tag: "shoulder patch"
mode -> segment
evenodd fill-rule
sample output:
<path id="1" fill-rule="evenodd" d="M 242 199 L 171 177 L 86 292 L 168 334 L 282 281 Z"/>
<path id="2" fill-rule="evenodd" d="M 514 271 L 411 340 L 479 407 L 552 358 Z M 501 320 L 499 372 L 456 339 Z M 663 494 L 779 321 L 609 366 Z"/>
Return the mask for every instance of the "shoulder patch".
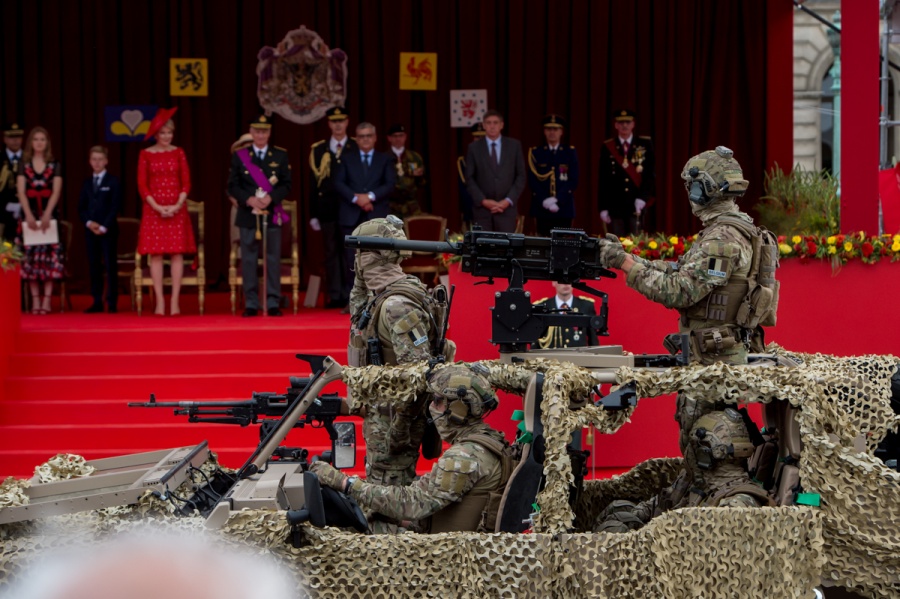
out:
<path id="1" fill-rule="evenodd" d="M 319 141 L 314 143 L 309 147 L 314 148 L 322 144 L 326 143 L 327 140 L 321 140 Z"/>
<path id="2" fill-rule="evenodd" d="M 577 298 L 583 300 L 588 301 L 592 303 L 595 303 L 596 299 L 591 297 L 585 296 L 577 296 Z"/>
<path id="3" fill-rule="evenodd" d="M 548 297 L 544 297 L 540 299 L 533 302 L 531 303 L 534 305 L 540 304 L 541 303 L 549 299 L 549 295 Z"/>
<path id="4" fill-rule="evenodd" d="M 274 146 L 274 149 L 279 150 L 283 152 L 287 152 L 288 151 L 284 148 L 278 146 Z"/>
<path id="5" fill-rule="evenodd" d="M 457 494 L 462 494 L 466 489 L 469 478 L 478 468 L 477 461 L 470 457 L 455 452 L 451 455 L 445 454 L 437 463 L 440 476 L 437 482 L 442 491 Z"/>

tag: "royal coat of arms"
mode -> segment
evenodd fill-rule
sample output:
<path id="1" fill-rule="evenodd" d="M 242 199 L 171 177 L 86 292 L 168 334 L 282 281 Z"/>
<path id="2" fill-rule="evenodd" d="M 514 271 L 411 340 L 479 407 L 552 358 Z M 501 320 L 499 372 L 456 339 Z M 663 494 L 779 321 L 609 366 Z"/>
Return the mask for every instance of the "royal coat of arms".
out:
<path id="1" fill-rule="evenodd" d="M 321 118 L 330 107 L 345 105 L 347 77 L 347 54 L 339 49 L 330 49 L 318 34 L 303 26 L 287 33 L 284 39 L 275 48 L 267 46 L 259 50 L 257 67 L 258 83 L 258 98 L 261 106 L 269 113 L 275 113 L 291 121 L 301 124 L 312 123 Z"/>

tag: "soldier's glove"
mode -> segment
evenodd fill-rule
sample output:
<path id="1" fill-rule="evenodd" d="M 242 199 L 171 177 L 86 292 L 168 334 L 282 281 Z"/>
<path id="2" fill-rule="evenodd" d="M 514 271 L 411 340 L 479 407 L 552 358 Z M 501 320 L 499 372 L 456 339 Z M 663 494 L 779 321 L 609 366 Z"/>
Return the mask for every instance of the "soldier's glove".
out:
<path id="1" fill-rule="evenodd" d="M 606 268 L 621 268 L 628 254 L 627 253 L 616 235 L 608 233 L 605 238 L 599 240 L 600 250 L 599 260 L 602 266 Z"/>
<path id="2" fill-rule="evenodd" d="M 322 461 L 315 461 L 310 466 L 310 471 L 317 475 L 321 484 L 338 491 L 343 491 L 344 487 L 345 475 L 339 470 L 335 468 L 326 462 Z"/>

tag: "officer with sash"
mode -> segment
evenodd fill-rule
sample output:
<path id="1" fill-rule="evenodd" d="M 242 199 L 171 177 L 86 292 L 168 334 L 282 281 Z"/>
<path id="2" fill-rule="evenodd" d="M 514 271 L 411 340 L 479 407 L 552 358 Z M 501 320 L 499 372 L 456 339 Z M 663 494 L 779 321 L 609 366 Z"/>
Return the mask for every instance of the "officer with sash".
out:
<path id="1" fill-rule="evenodd" d="M 552 228 L 570 228 L 575 214 L 574 192 L 577 187 L 579 178 L 578 158 L 574 147 L 560 143 L 566 124 L 565 118 L 552 113 L 542 119 L 546 143 L 542 146 L 530 148 L 528 156 L 528 170 L 529 185 L 532 191 L 532 201 L 530 215 L 536 219 L 538 235 L 548 237 Z"/>
<path id="2" fill-rule="evenodd" d="M 250 133 L 253 139 L 253 145 L 233 152 L 228 187 L 228 194 L 237 200 L 238 206 L 234 224 L 240 229 L 241 269 L 245 302 L 244 317 L 256 317 L 263 308 L 258 293 L 257 264 L 261 246 L 266 249 L 266 288 L 265 309 L 268 316 L 282 316 L 279 267 L 281 248 L 281 225 L 287 224 L 289 217 L 280 204 L 291 190 L 291 171 L 287 151 L 270 145 L 271 119 L 262 114 L 250 124 Z M 265 243 L 261 240 L 265 231 L 266 235 Z"/>
<path id="3" fill-rule="evenodd" d="M 12 123 L 4 127 L 3 133 L 4 147 L 0 160 L 0 224 L 2 224 L 2 239 L 13 242 L 15 238 L 20 205 L 16 193 L 16 177 L 18 166 L 22 159 L 22 145 L 24 130 L 16 123 Z"/>
<path id="4" fill-rule="evenodd" d="M 634 135 L 635 113 L 627 108 L 616 112 L 614 123 L 617 134 L 614 138 L 606 139 L 601 149 L 598 194 L 598 207 L 601 218 L 608 228 L 609 232 L 621 237 L 641 232 L 644 210 L 653 204 L 655 197 L 655 156 L 652 141 L 649 137 Z"/>

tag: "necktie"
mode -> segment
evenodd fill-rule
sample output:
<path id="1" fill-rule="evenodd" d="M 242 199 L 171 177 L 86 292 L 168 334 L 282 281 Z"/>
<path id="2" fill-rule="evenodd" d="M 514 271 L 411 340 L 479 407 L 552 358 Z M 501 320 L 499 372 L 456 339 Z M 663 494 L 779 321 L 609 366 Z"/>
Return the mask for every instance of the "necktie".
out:
<path id="1" fill-rule="evenodd" d="M 100 179 L 99 175 L 94 177 L 93 186 L 93 191 L 96 192 L 99 190 L 100 184 Z"/>
<path id="2" fill-rule="evenodd" d="M 499 166 L 499 162 L 496 148 L 497 142 L 491 142 L 491 157 L 493 162 L 495 166 Z"/>
<path id="3" fill-rule="evenodd" d="M 371 157 L 370 154 L 367 153 L 363 155 L 363 160 L 364 172 L 367 173 L 370 165 L 370 161 Z"/>
<path id="4" fill-rule="evenodd" d="M 260 151 L 257 152 L 257 156 L 260 161 L 262 162 L 264 159 L 264 152 L 260 150 Z"/>
<path id="5" fill-rule="evenodd" d="M 568 312 L 570 309 L 568 304 L 564 302 L 561 306 L 561 310 L 564 312 Z"/>

